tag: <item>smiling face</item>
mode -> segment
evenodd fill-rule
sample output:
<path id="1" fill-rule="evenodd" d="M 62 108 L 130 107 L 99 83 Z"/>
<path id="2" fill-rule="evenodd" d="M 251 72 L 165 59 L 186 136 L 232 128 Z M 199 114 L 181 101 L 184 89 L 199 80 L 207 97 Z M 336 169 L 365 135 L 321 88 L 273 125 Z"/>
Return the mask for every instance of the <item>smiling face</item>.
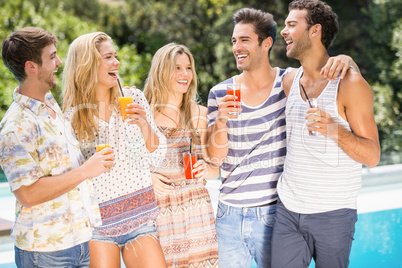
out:
<path id="1" fill-rule="evenodd" d="M 187 92 L 189 88 L 191 82 L 193 78 L 193 72 L 190 60 L 187 54 L 183 53 L 184 54 L 179 54 L 176 56 L 175 63 L 175 70 L 171 78 L 171 87 L 176 94 L 183 94 Z"/>
<path id="2" fill-rule="evenodd" d="M 98 48 L 101 58 L 100 64 L 98 70 L 98 85 L 107 88 L 111 88 L 116 85 L 118 76 L 117 78 L 118 68 L 120 63 L 117 59 L 116 55 L 116 51 L 113 46 L 113 44 L 109 41 L 104 41 L 99 44 Z"/>
<path id="3" fill-rule="evenodd" d="M 54 73 L 58 71 L 58 66 L 62 64 L 61 60 L 60 59 L 57 55 L 57 51 L 55 46 L 56 45 L 52 44 L 47 46 L 43 49 L 41 58 L 42 60 L 42 65 L 38 66 L 38 70 L 37 74 L 38 80 L 42 82 L 44 86 L 44 91 L 46 92 L 51 89 L 55 88 L 57 85 L 56 77 Z"/>
<path id="4" fill-rule="evenodd" d="M 290 11 L 288 16 L 285 22 L 286 26 L 281 32 L 281 34 L 284 38 L 287 45 L 286 49 L 288 53 L 286 53 L 289 58 L 294 58 L 300 60 L 302 60 L 304 56 L 308 51 L 311 46 L 311 41 L 309 35 L 308 25 L 306 19 L 307 11 L 305 10 L 294 9 Z"/>
<path id="5" fill-rule="evenodd" d="M 252 24 L 247 24 L 239 23 L 235 25 L 232 36 L 233 53 L 235 57 L 237 65 L 238 70 L 246 71 L 250 71 L 258 67 L 261 60 L 265 56 L 262 47 L 258 41 L 258 36 L 255 32 Z"/>

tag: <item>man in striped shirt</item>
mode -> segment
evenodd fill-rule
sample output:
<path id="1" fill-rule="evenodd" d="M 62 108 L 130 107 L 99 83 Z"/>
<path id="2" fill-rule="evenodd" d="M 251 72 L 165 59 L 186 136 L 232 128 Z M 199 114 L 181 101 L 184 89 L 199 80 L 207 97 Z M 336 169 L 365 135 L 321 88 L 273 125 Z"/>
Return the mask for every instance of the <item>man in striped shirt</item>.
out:
<path id="1" fill-rule="evenodd" d="M 233 51 L 237 63 L 237 67 L 242 73 L 222 82 L 211 89 L 208 100 L 208 112 L 209 144 L 208 151 L 212 160 L 221 166 L 222 186 L 221 184 L 217 216 L 217 229 L 219 248 L 219 261 L 220 267 L 250 267 L 252 258 L 256 261 L 259 267 L 270 267 L 271 257 L 271 238 L 277 199 L 276 184 L 282 172 L 286 151 L 285 112 L 286 97 L 282 89 L 282 77 L 292 68 L 282 69 L 271 66 L 269 62 L 269 53 L 276 38 L 276 24 L 271 14 L 248 8 L 242 8 L 234 14 L 235 25 L 232 37 Z M 241 107 L 233 96 L 228 96 L 226 86 L 233 83 L 240 84 L 242 96 Z M 349 65 L 347 56 L 346 64 L 342 62 L 332 65 L 332 59 L 328 67 L 329 73 L 333 73 L 338 65 Z"/>
<path id="2" fill-rule="evenodd" d="M 319 71 L 329 59 L 327 49 L 338 31 L 337 16 L 327 4 L 318 0 L 297 0 L 289 5 L 289 14 L 286 20 L 286 26 L 281 33 L 287 44 L 287 56 L 299 60 L 302 66 L 289 73 L 283 80 L 283 87 L 287 97 L 286 113 L 287 153 L 283 174 L 279 180 L 277 188 L 280 199 L 277 206 L 272 242 L 272 267 L 278 268 L 291 267 L 308 267 L 313 257 L 317 267 L 331 268 L 348 267 L 351 247 L 357 219 L 356 202 L 358 192 L 361 186 L 361 163 L 373 168 L 380 160 L 380 148 L 377 129 L 373 113 L 373 94 L 368 83 L 356 71 L 349 71 L 342 81 L 339 77 L 329 82 L 321 76 Z M 318 108 L 311 108 L 312 98 L 318 99 Z"/>

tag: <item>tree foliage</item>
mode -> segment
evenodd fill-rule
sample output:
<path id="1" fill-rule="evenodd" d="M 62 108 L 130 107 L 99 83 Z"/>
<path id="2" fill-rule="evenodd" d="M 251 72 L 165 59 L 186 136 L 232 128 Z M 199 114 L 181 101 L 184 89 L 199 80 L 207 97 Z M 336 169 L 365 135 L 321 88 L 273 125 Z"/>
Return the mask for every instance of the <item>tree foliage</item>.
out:
<path id="1" fill-rule="evenodd" d="M 32 1 L 16 0 L 12 1 L 1 2 L 0 15 L 2 19 L 2 23 L 0 27 L 0 38 L 2 40 L 12 32 L 27 26 L 40 27 L 45 29 L 55 34 L 59 41 L 57 48 L 59 57 L 63 60 L 67 52 L 69 45 L 73 39 L 82 34 L 95 31 L 97 26 L 86 22 L 66 11 L 62 10 L 62 6 L 61 2 L 57 7 L 52 8 L 43 1 L 37 1 L 36 5 Z M 1 61 L 0 70 L 1 118 L 12 102 L 12 93 L 18 84 Z M 53 92 L 56 98 L 60 100 L 61 88 L 59 84 Z M 63 65 L 61 65 L 58 72 L 59 76 L 62 71 Z"/>
<path id="2" fill-rule="evenodd" d="M 270 57 L 271 65 L 280 67 L 299 66 L 298 61 L 286 59 L 285 44 L 280 35 L 288 10 L 289 0 L 165 0 L 104 0 L 100 2 L 95 0 L 14 0 L 12 1 L 0 1 L 0 38 L 2 39 L 12 32 L 25 26 L 39 26 L 56 34 L 60 42 L 58 48 L 60 59 L 64 59 L 69 45 L 78 35 L 95 31 L 104 31 L 114 39 L 121 64 L 119 74 L 123 79 L 125 85 L 135 85 L 142 89 L 149 69 L 152 57 L 157 49 L 169 42 L 183 43 L 188 46 L 194 55 L 199 82 L 199 93 L 202 103 L 206 104 L 208 92 L 212 86 L 229 77 L 238 73 L 232 53 L 231 38 L 233 27 L 233 12 L 242 7 L 252 7 L 271 12 L 278 23 L 278 37 Z M 402 27 L 401 0 L 328 0 L 327 3 L 331 5 L 339 17 L 340 30 L 329 52 L 332 56 L 341 53 L 351 55 L 358 64 L 363 75 L 371 85 L 375 94 L 375 116 L 379 127 L 382 149 L 384 154 L 383 163 L 402 162 L 400 151 L 402 145 L 401 114 L 402 92 Z M 10 73 L 1 62 L 0 67 L 0 118 L 12 101 L 12 92 L 17 84 Z M 55 90 L 56 99 L 60 100 L 61 84 Z"/>
<path id="3" fill-rule="evenodd" d="M 401 108 L 402 102 L 402 41 L 402 17 L 401 0 L 378 0 L 371 3 L 361 11 L 370 18 L 370 23 L 362 26 L 368 33 L 369 38 L 366 39 L 361 49 L 365 59 L 362 64 L 366 71 L 366 77 L 374 90 L 376 99 L 374 109 L 377 123 L 378 124 L 383 155 L 382 163 L 402 162 L 401 152 L 402 144 Z"/>

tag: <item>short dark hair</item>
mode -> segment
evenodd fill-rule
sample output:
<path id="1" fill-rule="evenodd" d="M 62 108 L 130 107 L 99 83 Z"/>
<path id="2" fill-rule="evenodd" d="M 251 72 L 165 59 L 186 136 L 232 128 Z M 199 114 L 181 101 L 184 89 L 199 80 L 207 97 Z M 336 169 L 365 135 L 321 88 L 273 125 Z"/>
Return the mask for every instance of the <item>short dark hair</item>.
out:
<path id="1" fill-rule="evenodd" d="M 42 61 L 41 57 L 44 48 L 51 44 L 56 44 L 58 41 L 56 36 L 46 30 L 36 27 L 25 27 L 11 34 L 2 41 L 2 58 L 5 65 L 12 73 L 17 81 L 21 82 L 26 79 L 25 66 L 25 61 L 32 61 L 42 66 Z"/>
<path id="2" fill-rule="evenodd" d="M 233 17 L 235 25 L 239 23 L 248 24 L 252 24 L 255 32 L 258 36 L 259 46 L 266 38 L 271 37 L 273 41 L 271 49 L 276 40 L 277 32 L 277 24 L 273 18 L 273 15 L 267 12 L 263 12 L 263 11 L 252 8 L 243 8 L 237 11 L 236 11 Z"/>
<path id="3" fill-rule="evenodd" d="M 289 5 L 289 11 L 296 9 L 302 10 L 305 9 L 307 10 L 306 20 L 309 27 L 308 28 L 316 24 L 320 24 L 322 27 L 322 35 L 321 42 L 327 50 L 335 38 L 339 28 L 338 24 L 337 15 L 328 4 L 319 0 L 293 0 Z"/>

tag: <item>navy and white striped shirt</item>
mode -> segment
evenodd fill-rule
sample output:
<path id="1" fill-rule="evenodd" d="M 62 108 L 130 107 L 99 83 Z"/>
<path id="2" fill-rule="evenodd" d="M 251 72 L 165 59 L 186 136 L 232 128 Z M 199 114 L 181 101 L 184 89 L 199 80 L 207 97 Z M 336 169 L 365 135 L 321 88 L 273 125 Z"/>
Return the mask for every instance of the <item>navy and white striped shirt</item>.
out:
<path id="1" fill-rule="evenodd" d="M 228 205 L 238 207 L 243 207 L 262 206 L 277 200 L 277 193 L 276 188 L 277 182 L 282 172 L 286 150 L 285 108 L 286 98 L 282 88 L 282 80 L 284 75 L 291 70 L 291 68 L 285 69 L 276 68 L 276 77 L 269 97 L 261 104 L 257 106 L 253 106 L 245 105 L 242 101 L 242 114 L 236 119 L 230 119 L 227 124 L 229 129 L 228 131 L 229 151 L 221 167 L 222 184 L 220 188 L 219 200 Z M 209 93 L 208 102 L 208 127 L 213 125 L 217 116 L 220 99 L 226 95 L 226 85 L 230 83 L 235 83 L 235 77 L 233 77 L 213 87 Z"/>

